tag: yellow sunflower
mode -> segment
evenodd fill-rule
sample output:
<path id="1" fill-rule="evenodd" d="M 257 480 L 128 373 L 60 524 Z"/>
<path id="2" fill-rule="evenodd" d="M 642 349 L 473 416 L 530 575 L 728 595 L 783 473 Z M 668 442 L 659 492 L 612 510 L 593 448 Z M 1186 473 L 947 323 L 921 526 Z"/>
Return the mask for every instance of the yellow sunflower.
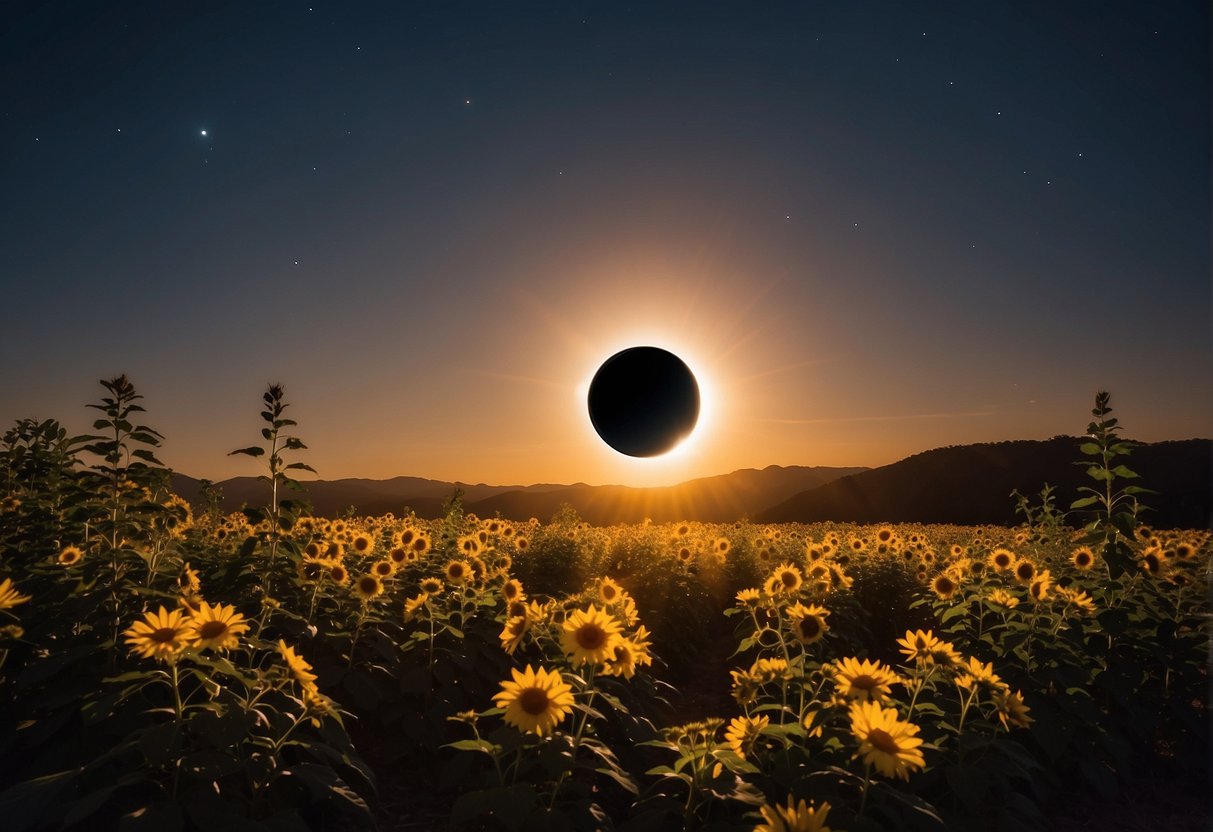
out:
<path id="1" fill-rule="evenodd" d="M 357 579 L 354 585 L 355 592 L 364 603 L 369 601 L 382 593 L 384 589 L 383 584 L 379 577 L 373 573 L 369 573 Z"/>
<path id="2" fill-rule="evenodd" d="M 502 647 L 509 655 L 513 655 L 531 626 L 531 621 L 524 615 L 516 615 L 508 619 L 499 635 Z"/>
<path id="3" fill-rule="evenodd" d="M 352 540 L 350 545 L 354 552 L 361 556 L 366 556 L 372 553 L 374 546 L 374 540 L 369 534 L 363 533 L 358 533 Z"/>
<path id="4" fill-rule="evenodd" d="M 493 697 L 496 706 L 505 709 L 503 720 L 524 732 L 532 732 L 541 737 L 549 733 L 571 712 L 574 699 L 569 685 L 563 681 L 558 670 L 548 671 L 541 667 L 536 673 L 529 664 L 523 672 L 512 668 L 512 680 L 501 682 L 501 691 Z"/>
<path id="5" fill-rule="evenodd" d="M 795 805 L 793 796 L 789 795 L 786 807 L 778 805 L 774 807 L 764 805 L 759 809 L 765 822 L 754 827 L 754 832 L 831 832 L 831 828 L 825 825 L 831 804 L 824 802 L 818 807 L 802 799 Z"/>
<path id="6" fill-rule="evenodd" d="M 751 750 L 762 731 L 769 723 L 769 717 L 764 715 L 756 718 L 745 716 L 736 717 L 731 720 L 725 731 L 724 740 L 738 756 L 744 759 Z"/>
<path id="7" fill-rule="evenodd" d="M 923 767 L 926 762 L 919 747 L 924 741 L 917 736 L 919 728 L 911 723 L 899 720 L 896 708 L 883 709 L 877 702 L 855 702 L 850 708 L 851 732 L 860 745 L 854 757 L 862 757 L 865 764 L 874 766 L 877 772 L 886 777 L 898 777 L 908 781 L 910 773 Z"/>
<path id="8" fill-rule="evenodd" d="M 502 596 L 507 603 L 525 600 L 526 596 L 520 581 L 516 579 L 510 579 L 502 586 Z"/>
<path id="9" fill-rule="evenodd" d="M 1081 589 L 1074 589 L 1058 586 L 1056 589 L 1057 594 L 1070 605 L 1082 612 L 1090 613 L 1096 611 L 1096 605 L 1094 599 L 1085 591 Z"/>
<path id="10" fill-rule="evenodd" d="M 794 593 L 799 589 L 803 581 L 802 572 L 794 565 L 784 562 L 777 567 L 772 574 L 772 585 L 779 593 Z"/>
<path id="11" fill-rule="evenodd" d="M 958 589 L 958 585 L 955 579 L 947 573 L 941 573 L 932 580 L 931 587 L 935 594 L 942 599 L 947 599 L 952 597 Z"/>
<path id="12" fill-rule="evenodd" d="M 824 608 L 817 605 L 806 606 L 798 602 L 785 611 L 794 636 L 803 644 L 808 645 L 820 640 L 829 627 L 825 619 L 830 613 Z"/>
<path id="13" fill-rule="evenodd" d="M 960 673 L 954 682 L 963 689 L 971 689 L 975 687 L 991 691 L 1005 691 L 1008 687 L 994 671 L 992 663 L 981 663 L 976 657 L 970 657 L 966 663 L 960 665 Z"/>
<path id="14" fill-rule="evenodd" d="M 940 641 L 930 649 L 930 661 L 935 665 L 943 667 L 951 667 L 962 663 L 962 655 L 957 651 L 952 643 Z"/>
<path id="15" fill-rule="evenodd" d="M 450 560 L 445 567 L 445 573 L 447 581 L 456 585 L 463 585 L 472 577 L 472 568 L 468 562 L 461 560 Z"/>
<path id="16" fill-rule="evenodd" d="M 841 660 L 835 664 L 833 674 L 839 693 L 850 700 L 883 702 L 892 685 L 901 683 L 897 675 L 879 661 L 873 662 L 866 660 L 862 662 L 852 657 Z"/>
<path id="17" fill-rule="evenodd" d="M 613 676 L 622 676 L 628 679 L 633 678 L 637 667 L 643 665 L 651 665 L 652 659 L 648 651 L 649 645 L 644 639 L 645 632 L 642 626 L 635 638 L 621 637 L 616 645 L 614 657 L 606 662 L 602 671 L 604 675 Z"/>
<path id="18" fill-rule="evenodd" d="M 1014 572 L 1016 577 L 1019 582 L 1026 585 L 1030 583 L 1036 572 L 1035 564 L 1030 560 L 1023 558 L 1017 562 L 1014 568 Z"/>
<path id="19" fill-rule="evenodd" d="M 186 638 L 190 646 L 200 649 L 228 650 L 239 646 L 239 638 L 248 628 L 248 624 L 242 615 L 236 612 L 234 606 L 218 604 L 213 606 L 202 600 L 196 613 L 188 620 Z"/>
<path id="20" fill-rule="evenodd" d="M 569 655 L 574 666 L 585 664 L 601 664 L 611 658 L 620 638 L 621 627 L 613 616 L 591 605 L 586 611 L 578 610 L 569 615 L 564 622 L 562 636 L 562 650 Z"/>
<path id="21" fill-rule="evenodd" d="M 1011 595 L 1003 589 L 994 589 L 987 598 L 992 603 L 1007 609 L 1011 609 L 1019 605 L 1019 599 Z"/>
<path id="22" fill-rule="evenodd" d="M 905 655 L 907 659 L 920 663 L 929 661 L 931 657 L 931 651 L 939 645 L 940 641 L 931 631 L 920 630 L 914 631 L 907 630 L 904 638 L 896 640 L 900 647 L 899 652 Z"/>
<path id="23" fill-rule="evenodd" d="M 144 614 L 144 619 L 136 622 L 123 633 L 133 652 L 144 658 L 153 658 L 172 662 L 189 643 L 188 632 L 188 617 L 183 609 L 168 611 L 162 605 L 157 612 L 148 612 Z M 0 596 L 5 586 L 0 584 Z"/>
<path id="24" fill-rule="evenodd" d="M 459 537 L 457 544 L 459 550 L 462 555 L 469 558 L 478 555 L 482 547 L 480 540 L 474 535 Z"/>
<path id="25" fill-rule="evenodd" d="M 1048 599 L 1050 590 L 1052 586 L 1052 582 L 1050 570 L 1045 570 L 1039 571 L 1029 585 L 1029 595 L 1033 601 L 1040 602 Z"/>
<path id="26" fill-rule="evenodd" d="M 403 616 L 405 621 L 411 621 L 417 612 L 428 603 L 429 595 L 425 592 L 420 592 L 416 596 L 410 597 L 406 597 L 403 610 Z"/>
<path id="27" fill-rule="evenodd" d="M 600 600 L 605 604 L 612 604 L 618 601 L 623 593 L 622 587 L 612 579 L 608 577 L 604 577 L 600 581 L 597 588 L 597 593 Z"/>
<path id="28" fill-rule="evenodd" d="M 1008 689 L 994 692 L 993 699 L 1000 721 L 1005 729 L 1009 730 L 1013 727 L 1026 728 L 1030 726 L 1033 721 L 1028 715 L 1030 710 L 1024 702 L 1022 695 L 1019 691 L 1012 692 Z"/>
<path id="29" fill-rule="evenodd" d="M 58 564 L 64 566 L 74 566 L 82 560 L 83 556 L 83 552 L 78 546 L 67 546 L 58 553 L 57 560 Z"/>
<path id="30" fill-rule="evenodd" d="M 436 594 L 442 591 L 443 587 L 442 581 L 435 577 L 426 577 L 420 583 L 420 587 L 423 592 L 427 594 Z"/>
<path id="31" fill-rule="evenodd" d="M 1165 567 L 1165 563 L 1162 557 L 1160 548 L 1153 547 L 1146 550 L 1143 554 L 1141 564 L 1141 568 L 1151 575 L 1156 577 L 1164 573 Z"/>
<path id="32" fill-rule="evenodd" d="M 1095 556 L 1092 550 L 1086 546 L 1081 546 L 1073 551 L 1071 558 L 1073 565 L 1080 570 L 1085 571 L 1091 568 L 1095 562 Z"/>
<path id="33" fill-rule="evenodd" d="M 756 588 L 747 588 L 738 592 L 735 597 L 739 605 L 749 607 L 757 606 L 761 598 L 761 592 Z"/>
<path id="34" fill-rule="evenodd" d="M 296 654 L 293 648 L 287 645 L 281 638 L 278 643 L 278 649 L 286 664 L 291 675 L 299 682 L 306 687 L 314 687 L 317 676 L 311 672 L 312 666 L 300 656 Z"/>

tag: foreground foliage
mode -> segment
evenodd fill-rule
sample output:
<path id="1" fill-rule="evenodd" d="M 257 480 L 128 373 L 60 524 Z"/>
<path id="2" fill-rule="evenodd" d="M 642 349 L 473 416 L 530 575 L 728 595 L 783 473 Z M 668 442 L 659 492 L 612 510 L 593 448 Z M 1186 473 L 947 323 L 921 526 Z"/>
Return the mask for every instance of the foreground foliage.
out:
<path id="1" fill-rule="evenodd" d="M 1105 396 L 1098 400 L 1084 453 L 1094 486 L 1074 507 L 1085 527 L 1071 530 L 1046 487 L 1038 509 L 1021 495 L 1022 528 L 912 526 L 646 524 L 595 529 L 565 510 L 547 524 L 476 518 L 452 501 L 445 517 L 315 517 L 291 498 L 291 471 L 311 469 L 283 455 L 303 451 L 279 385 L 265 392 L 263 445 L 235 451 L 265 461 L 268 505 L 222 516 L 217 493 L 193 507 L 169 491 L 157 432 L 136 422 L 139 396 L 125 377 L 107 381 L 94 436 L 70 438 L 56 422 L 19 421 L 0 445 L 0 810 L 8 830 L 57 829 L 368 828 L 385 817 L 379 789 L 408 793 L 406 813 L 420 825 L 484 828 L 967 829 L 979 824 L 1009 829 L 1048 828 L 1048 813 L 1076 795 L 1110 795 L 1150 766 L 1206 768 L 1209 532 L 1156 531 L 1142 524 L 1136 485 Z"/>

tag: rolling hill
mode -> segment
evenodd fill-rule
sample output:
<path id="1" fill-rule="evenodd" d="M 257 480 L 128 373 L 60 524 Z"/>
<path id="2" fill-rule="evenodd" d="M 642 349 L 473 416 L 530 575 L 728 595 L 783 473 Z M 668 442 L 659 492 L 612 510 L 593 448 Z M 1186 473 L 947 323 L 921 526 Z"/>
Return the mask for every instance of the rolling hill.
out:
<path id="1" fill-rule="evenodd" d="M 399 477 L 386 480 L 349 479 L 305 482 L 306 494 L 318 516 L 336 516 L 351 507 L 359 514 L 405 513 L 406 507 L 422 517 L 438 517 L 445 500 L 458 488 L 462 489 L 465 509 L 484 517 L 501 516 L 522 521 L 534 516 L 547 521 L 564 502 L 572 505 L 585 520 L 595 524 L 643 521 L 646 517 L 658 522 L 694 519 L 709 522 L 731 522 L 754 514 L 793 495 L 865 469 L 791 466 L 770 466 L 761 470 L 746 469 L 662 488 L 539 484 L 527 486 L 496 486 L 447 482 L 411 477 Z M 254 477 L 239 477 L 217 483 L 223 494 L 222 509 L 236 511 L 244 504 L 263 505 L 268 497 L 266 483 Z M 196 505 L 200 503 L 199 480 L 174 474 L 172 487 L 182 496 Z"/>
<path id="2" fill-rule="evenodd" d="M 1019 522 L 1010 493 L 1014 488 L 1034 499 L 1046 481 L 1057 488 L 1056 506 L 1065 510 L 1076 497 L 1076 487 L 1093 484 L 1078 464 L 1080 438 L 1058 437 L 1045 441 L 1013 441 L 942 448 L 921 453 L 892 464 L 851 475 L 800 493 L 755 515 L 759 522 L 814 522 L 818 521 L 955 523 L 960 524 L 1014 524 Z M 1159 493 L 1141 496 L 1141 502 L 1152 509 L 1141 517 L 1159 528 L 1208 528 L 1213 507 L 1210 482 L 1213 469 L 1213 442 L 1208 438 L 1143 444 L 1127 458 L 1127 465 L 1141 477 L 1138 483 Z"/>

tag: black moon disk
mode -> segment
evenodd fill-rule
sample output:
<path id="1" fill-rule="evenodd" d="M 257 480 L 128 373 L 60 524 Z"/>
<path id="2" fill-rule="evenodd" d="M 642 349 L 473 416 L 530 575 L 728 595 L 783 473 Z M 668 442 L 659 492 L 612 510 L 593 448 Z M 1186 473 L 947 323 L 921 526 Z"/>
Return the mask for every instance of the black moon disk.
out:
<path id="1" fill-rule="evenodd" d="M 635 457 L 653 457 L 669 451 L 690 433 L 698 420 L 700 401 L 698 385 L 689 367 L 674 354 L 658 347 L 640 346 L 624 350 L 608 358 L 598 370 L 590 385 L 588 396 L 589 413 L 593 426 L 603 441 L 620 453 Z"/>

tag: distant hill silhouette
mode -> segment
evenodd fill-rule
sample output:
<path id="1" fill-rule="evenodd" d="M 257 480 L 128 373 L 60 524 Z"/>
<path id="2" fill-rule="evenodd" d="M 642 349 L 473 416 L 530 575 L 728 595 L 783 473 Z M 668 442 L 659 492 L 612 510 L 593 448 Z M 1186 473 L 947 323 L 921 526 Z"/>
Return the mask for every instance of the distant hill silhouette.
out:
<path id="1" fill-rule="evenodd" d="M 358 514 L 404 513 L 406 507 L 421 517 L 438 517 L 444 502 L 457 486 L 464 491 L 464 508 L 483 517 L 500 516 L 521 521 L 534 516 L 547 521 L 563 503 L 571 504 L 585 521 L 600 525 L 623 522 L 697 520 L 708 522 L 729 522 L 753 515 L 800 492 L 867 469 L 789 466 L 770 466 L 761 470 L 745 469 L 724 475 L 693 480 L 678 485 L 658 488 L 540 484 L 525 486 L 497 486 L 456 483 L 410 477 L 383 480 L 349 479 L 305 482 L 306 496 L 318 516 L 336 516 L 353 506 Z M 243 505 L 263 505 L 268 499 L 268 484 L 254 477 L 239 477 L 217 483 L 223 494 L 223 511 L 235 511 Z M 196 506 L 200 501 L 199 481 L 183 475 L 173 475 L 173 489 Z"/>
<path id="2" fill-rule="evenodd" d="M 895 463 L 855 474 L 803 492 L 756 515 L 758 522 L 905 522 L 1008 525 L 1018 523 L 1014 500 L 1008 496 L 1014 488 L 1034 499 L 1046 481 L 1056 488 L 1057 507 L 1067 510 L 1079 486 L 1094 484 L 1082 467 L 1072 464 L 1082 458 L 1078 448 L 1082 438 L 1059 437 L 1045 441 L 1012 441 L 940 448 L 915 455 Z M 1160 493 L 1141 496 L 1142 504 L 1154 510 L 1142 514 L 1143 520 L 1159 528 L 1208 528 L 1213 510 L 1211 479 L 1213 472 L 1213 441 L 1206 438 L 1145 444 L 1134 450 L 1125 463 L 1142 477 L 1136 482 Z"/>
<path id="3" fill-rule="evenodd" d="M 572 505 L 584 520 L 595 525 L 642 522 L 646 517 L 656 523 L 695 520 L 706 522 L 728 522 L 748 518 L 791 495 L 867 469 L 858 468 L 794 467 L 770 466 L 761 470 L 744 469 L 725 475 L 688 481 L 675 486 L 656 488 L 635 488 L 620 486 L 589 486 L 581 484 L 553 491 L 510 491 L 466 505 L 482 517 L 501 516 L 512 519 L 549 518 L 563 502 Z"/>
<path id="4" fill-rule="evenodd" d="M 442 505 L 458 487 L 464 491 L 464 505 L 505 492 L 536 492 L 569 488 L 562 485 L 548 484 L 496 486 L 458 483 L 402 476 L 385 480 L 358 479 L 320 480 L 304 482 L 305 494 L 317 515 L 330 517 L 341 515 L 352 505 L 359 514 L 376 515 L 390 512 L 399 515 L 407 504 L 420 516 L 437 517 Z M 268 484 L 256 477 L 238 477 L 216 483 L 223 495 L 222 510 L 236 511 L 243 505 L 264 505 L 268 500 Z M 198 479 L 175 473 L 172 478 L 173 490 L 197 506 L 201 500 Z M 281 497 L 299 496 L 287 490 Z"/>

